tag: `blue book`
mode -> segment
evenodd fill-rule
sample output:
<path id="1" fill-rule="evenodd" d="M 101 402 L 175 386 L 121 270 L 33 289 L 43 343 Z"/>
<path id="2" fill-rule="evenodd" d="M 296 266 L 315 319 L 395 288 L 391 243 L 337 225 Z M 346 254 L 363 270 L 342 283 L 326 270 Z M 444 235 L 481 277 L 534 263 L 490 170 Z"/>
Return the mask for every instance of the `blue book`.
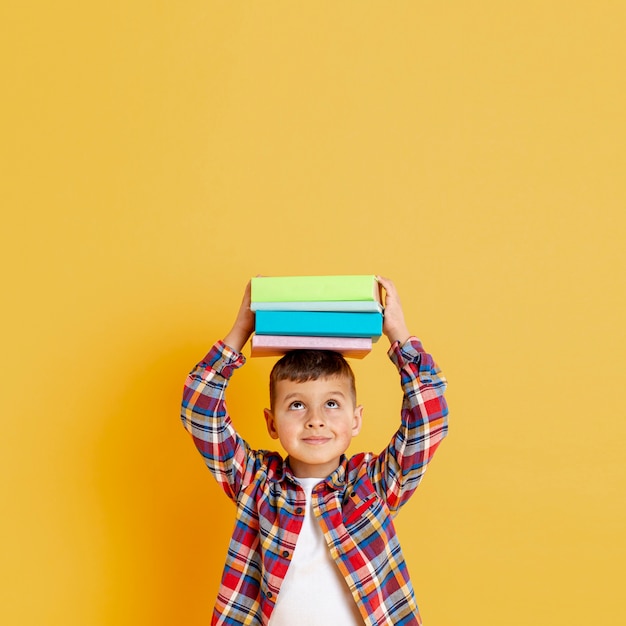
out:
<path id="1" fill-rule="evenodd" d="M 263 335 L 312 336 L 337 337 L 379 337 L 382 333 L 382 314 L 373 312 L 342 312 L 278 311 L 258 310 L 256 314 L 256 334 Z"/>

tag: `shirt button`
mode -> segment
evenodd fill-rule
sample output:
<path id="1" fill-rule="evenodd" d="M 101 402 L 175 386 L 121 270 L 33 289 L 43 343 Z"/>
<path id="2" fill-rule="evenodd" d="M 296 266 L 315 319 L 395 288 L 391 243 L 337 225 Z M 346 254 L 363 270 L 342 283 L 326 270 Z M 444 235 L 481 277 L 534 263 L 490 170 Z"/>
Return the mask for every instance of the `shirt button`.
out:
<path id="1" fill-rule="evenodd" d="M 295 512 L 299 515 L 302 514 L 303 510 L 303 508 L 302 507 L 298 507 Z"/>
<path id="2" fill-rule="evenodd" d="M 267 592 L 267 596 L 270 600 L 273 596 L 272 592 L 267 591 L 269 592 Z"/>
<path id="3" fill-rule="evenodd" d="M 289 552 L 285 550 L 285 551 L 282 552 L 282 556 L 286 558 L 289 556 Z"/>

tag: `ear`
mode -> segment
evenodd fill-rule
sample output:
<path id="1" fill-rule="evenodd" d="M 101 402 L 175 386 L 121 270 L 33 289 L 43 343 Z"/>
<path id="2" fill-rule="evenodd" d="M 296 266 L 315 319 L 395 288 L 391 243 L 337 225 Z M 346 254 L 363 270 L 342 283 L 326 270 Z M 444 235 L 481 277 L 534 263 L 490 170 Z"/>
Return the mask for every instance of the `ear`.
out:
<path id="1" fill-rule="evenodd" d="M 266 423 L 268 433 L 272 439 L 278 439 L 278 432 L 276 428 L 275 420 L 273 414 L 271 410 L 266 408 L 264 411 L 264 415 Z"/>
<path id="2" fill-rule="evenodd" d="M 352 431 L 352 437 L 357 436 L 360 432 L 362 424 L 363 407 L 364 406 L 360 405 L 354 408 L 354 419 Z"/>

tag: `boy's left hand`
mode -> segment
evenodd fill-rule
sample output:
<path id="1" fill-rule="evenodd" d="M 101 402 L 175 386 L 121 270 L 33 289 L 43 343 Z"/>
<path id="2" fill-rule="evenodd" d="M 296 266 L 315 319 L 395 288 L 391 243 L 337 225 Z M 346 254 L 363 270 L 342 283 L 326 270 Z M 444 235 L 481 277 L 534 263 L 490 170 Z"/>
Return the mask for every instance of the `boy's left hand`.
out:
<path id="1" fill-rule="evenodd" d="M 391 280 L 377 275 L 377 280 L 383 287 L 385 291 L 384 313 L 383 324 L 383 332 L 392 345 L 397 340 L 402 345 L 408 340 L 411 335 L 405 322 L 402 306 L 395 286 Z"/>

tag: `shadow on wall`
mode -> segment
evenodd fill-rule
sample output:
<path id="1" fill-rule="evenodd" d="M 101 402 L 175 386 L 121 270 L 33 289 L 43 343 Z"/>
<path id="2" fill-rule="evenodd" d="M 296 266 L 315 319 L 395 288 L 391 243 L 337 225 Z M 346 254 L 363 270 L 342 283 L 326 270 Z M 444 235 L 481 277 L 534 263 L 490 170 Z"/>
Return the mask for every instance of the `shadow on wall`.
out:
<path id="1" fill-rule="evenodd" d="M 142 345 L 131 346 L 120 357 L 117 370 L 101 377 L 90 396 L 105 399 L 106 412 L 102 416 L 103 431 L 98 434 L 93 457 L 94 483 L 98 492 L 103 541 L 100 563 L 102 585 L 100 614 L 101 624 L 168 626 L 175 624 L 206 624 L 210 617 L 234 516 L 225 512 L 230 503 L 209 474 L 180 422 L 180 401 L 185 375 L 203 355 L 207 346 L 177 345 L 175 340 L 164 346 L 164 337 L 153 337 Z"/>

